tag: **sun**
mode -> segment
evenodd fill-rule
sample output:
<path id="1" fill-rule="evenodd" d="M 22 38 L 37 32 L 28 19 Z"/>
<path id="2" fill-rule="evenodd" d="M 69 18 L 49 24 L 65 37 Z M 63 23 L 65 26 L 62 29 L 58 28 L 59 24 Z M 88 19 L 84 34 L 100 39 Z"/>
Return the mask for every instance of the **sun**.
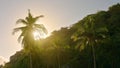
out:
<path id="1" fill-rule="evenodd" d="M 33 31 L 33 35 L 35 40 L 37 40 L 42 39 L 47 37 L 47 35 L 45 33 L 37 31 Z"/>

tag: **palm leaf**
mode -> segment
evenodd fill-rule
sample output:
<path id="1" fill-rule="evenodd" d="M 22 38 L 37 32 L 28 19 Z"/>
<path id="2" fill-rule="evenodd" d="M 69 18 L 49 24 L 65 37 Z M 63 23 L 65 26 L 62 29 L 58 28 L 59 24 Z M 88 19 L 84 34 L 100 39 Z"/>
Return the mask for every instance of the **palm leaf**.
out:
<path id="1" fill-rule="evenodd" d="M 40 18 L 45 16 L 41 15 L 39 16 L 35 16 L 37 17 L 33 18 L 33 21 L 34 23 Z"/>
<path id="2" fill-rule="evenodd" d="M 43 24 L 34 24 L 34 25 L 36 28 L 42 30 L 46 35 L 48 32 L 46 28 L 45 28 Z"/>
<path id="3" fill-rule="evenodd" d="M 16 24 L 20 24 L 21 23 L 27 25 L 29 23 L 23 19 L 18 19 L 16 23 Z"/>
<path id="4" fill-rule="evenodd" d="M 22 27 L 14 28 L 12 34 L 14 35 L 16 32 L 25 30 L 27 27 L 25 26 L 26 27 Z"/>
<path id="5" fill-rule="evenodd" d="M 26 34 L 26 30 L 23 30 L 21 34 L 20 34 L 18 38 L 18 42 L 20 42 L 22 38 L 23 36 L 23 39 Z"/>

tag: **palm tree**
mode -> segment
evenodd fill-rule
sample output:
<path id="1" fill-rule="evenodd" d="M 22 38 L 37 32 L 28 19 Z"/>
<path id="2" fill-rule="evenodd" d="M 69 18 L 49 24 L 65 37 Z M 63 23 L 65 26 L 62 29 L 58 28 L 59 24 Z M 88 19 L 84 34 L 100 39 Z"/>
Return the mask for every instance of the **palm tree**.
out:
<path id="1" fill-rule="evenodd" d="M 102 25 L 98 25 L 95 21 L 94 15 L 92 16 L 93 15 L 89 16 L 86 18 L 85 19 L 85 20 L 80 22 L 75 25 L 73 25 L 76 29 L 77 27 L 77 31 L 75 32 L 71 38 L 75 39 L 74 40 L 74 41 L 78 41 L 79 42 L 77 47 L 80 47 L 81 50 L 84 49 L 85 46 L 90 45 L 92 48 L 93 60 L 94 68 L 96 68 L 96 63 L 95 48 L 94 47 L 100 40 L 105 38 L 105 34 L 107 31 L 106 27 Z"/>
<path id="2" fill-rule="evenodd" d="M 38 31 L 40 35 L 42 33 L 48 34 L 47 33 L 47 31 L 45 27 L 43 26 L 45 25 L 40 24 L 36 24 L 36 21 L 40 18 L 44 16 L 42 15 L 34 17 L 31 15 L 30 10 L 28 10 L 28 16 L 24 19 L 18 19 L 16 23 L 17 24 L 23 24 L 23 26 L 21 27 L 14 28 L 13 33 L 14 34 L 19 31 L 21 31 L 21 33 L 19 37 L 18 38 L 18 42 L 22 42 L 23 48 L 31 53 L 33 52 L 31 52 L 34 46 L 33 47 L 35 40 L 33 34 L 34 31 Z M 31 66 L 30 67 L 32 68 L 32 62 L 31 58 L 32 58 L 30 53 L 30 64 Z"/>

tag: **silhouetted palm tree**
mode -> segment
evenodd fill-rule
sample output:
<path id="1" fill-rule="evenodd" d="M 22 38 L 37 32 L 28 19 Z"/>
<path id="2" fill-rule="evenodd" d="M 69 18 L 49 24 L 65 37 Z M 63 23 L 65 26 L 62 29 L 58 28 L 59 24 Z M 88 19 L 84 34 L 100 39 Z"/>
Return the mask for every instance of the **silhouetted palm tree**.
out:
<path id="1" fill-rule="evenodd" d="M 24 19 L 21 19 L 17 20 L 16 24 L 21 24 L 22 22 L 23 26 L 21 27 L 14 28 L 13 34 L 14 34 L 19 31 L 21 31 L 21 33 L 19 37 L 18 38 L 19 43 L 22 39 L 23 48 L 28 49 L 32 46 L 34 39 L 35 41 L 33 34 L 33 33 L 35 30 L 39 31 L 39 33 L 43 32 L 47 34 L 47 31 L 43 24 L 36 24 L 36 21 L 40 18 L 44 16 L 42 15 L 34 17 L 31 15 L 30 10 L 27 11 L 29 11 L 28 15 L 29 16 Z"/>
<path id="2" fill-rule="evenodd" d="M 86 18 L 84 22 L 81 22 L 78 26 L 78 24 L 73 27 L 77 27 L 78 31 L 77 29 L 77 33 L 76 31 L 75 33 L 72 37 L 75 41 L 79 41 L 78 48 L 79 46 L 81 50 L 84 49 L 85 46 L 90 45 L 92 48 L 93 60 L 94 68 L 96 68 L 96 61 L 95 50 L 94 46 L 97 45 L 95 44 L 99 42 L 97 41 L 99 41 L 104 38 L 105 38 L 105 34 L 107 31 L 106 27 L 102 26 L 97 27 L 95 21 L 94 17 L 92 16 L 88 16 L 87 20 Z"/>
<path id="3" fill-rule="evenodd" d="M 36 24 L 36 21 L 40 18 L 44 16 L 42 15 L 34 17 L 31 15 L 30 10 L 28 10 L 29 12 L 28 11 L 28 15 L 25 19 L 21 19 L 17 20 L 16 24 L 21 24 L 22 22 L 23 26 L 21 27 L 14 28 L 13 34 L 19 31 L 21 31 L 21 33 L 19 37 L 18 38 L 19 43 L 21 40 L 22 42 L 22 44 L 24 49 L 29 51 L 31 54 L 31 51 L 35 41 L 33 34 L 34 31 L 38 31 L 40 35 L 42 33 L 40 32 L 47 34 L 47 30 L 46 29 L 44 26 L 45 25 L 40 24 Z M 32 62 L 31 58 L 32 58 L 30 54 L 30 64 L 31 66 L 30 67 L 32 68 Z"/>

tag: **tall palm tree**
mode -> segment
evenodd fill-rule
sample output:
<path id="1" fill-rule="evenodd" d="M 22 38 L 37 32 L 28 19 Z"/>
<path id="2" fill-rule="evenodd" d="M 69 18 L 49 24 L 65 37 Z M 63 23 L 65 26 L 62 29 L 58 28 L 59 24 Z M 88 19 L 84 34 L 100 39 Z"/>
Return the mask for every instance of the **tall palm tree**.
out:
<path id="1" fill-rule="evenodd" d="M 76 47 L 80 47 L 81 50 L 84 49 L 85 46 L 90 45 L 92 49 L 93 59 L 94 68 L 96 68 L 96 63 L 95 48 L 94 47 L 100 40 L 105 38 L 105 35 L 107 31 L 107 28 L 106 27 L 102 25 L 98 25 L 95 21 L 94 15 L 90 15 L 92 16 L 88 16 L 84 21 L 82 21 L 75 25 L 72 26 L 78 29 L 77 30 L 73 35 L 74 36 L 70 37 L 74 39 L 74 41 L 78 41 L 78 46 Z"/>
<path id="2" fill-rule="evenodd" d="M 43 26 L 45 25 L 40 24 L 36 24 L 36 21 L 40 18 L 44 16 L 42 15 L 34 17 L 31 15 L 30 10 L 28 10 L 28 16 L 24 19 L 18 19 L 16 23 L 17 24 L 23 24 L 23 26 L 21 27 L 14 28 L 13 33 L 14 34 L 19 31 L 21 31 L 21 33 L 19 37 L 18 38 L 18 42 L 22 42 L 23 48 L 26 50 L 30 52 L 30 64 L 31 66 L 30 67 L 32 68 L 32 62 L 31 57 L 32 59 L 31 54 L 31 50 L 32 50 L 34 46 L 33 47 L 35 40 L 33 34 L 34 31 L 38 31 L 40 35 L 42 33 L 48 34 L 47 33 L 47 31 L 45 27 Z"/>
<path id="3" fill-rule="evenodd" d="M 28 16 L 24 19 L 18 19 L 16 23 L 17 24 L 23 24 L 23 26 L 21 27 L 14 28 L 13 33 L 14 34 L 19 31 L 21 31 L 21 33 L 18 38 L 18 42 L 22 41 L 23 48 L 25 49 L 29 49 L 31 47 L 31 43 L 32 45 L 34 40 L 35 41 L 33 34 L 34 31 L 38 31 L 39 33 L 40 34 L 44 32 L 46 35 L 47 33 L 47 31 L 43 24 L 36 24 L 36 21 L 40 18 L 44 16 L 42 15 L 34 17 L 31 15 L 30 10 L 28 10 Z"/>

